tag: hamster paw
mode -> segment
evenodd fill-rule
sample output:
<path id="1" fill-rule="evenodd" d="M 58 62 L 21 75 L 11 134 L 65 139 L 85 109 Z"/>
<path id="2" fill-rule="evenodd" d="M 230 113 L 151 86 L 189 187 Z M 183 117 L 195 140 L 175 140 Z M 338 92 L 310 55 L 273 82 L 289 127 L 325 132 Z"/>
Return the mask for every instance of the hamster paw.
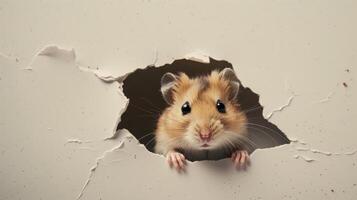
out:
<path id="1" fill-rule="evenodd" d="M 184 171 L 185 169 L 186 164 L 186 160 L 184 155 L 175 151 L 169 151 L 166 156 L 168 163 L 171 168 L 173 167 L 178 171 Z"/>
<path id="2" fill-rule="evenodd" d="M 231 158 L 232 162 L 233 162 L 235 167 L 238 169 L 243 169 L 245 170 L 250 164 L 250 160 L 248 152 L 244 150 L 236 150 L 236 151 L 232 153 Z"/>

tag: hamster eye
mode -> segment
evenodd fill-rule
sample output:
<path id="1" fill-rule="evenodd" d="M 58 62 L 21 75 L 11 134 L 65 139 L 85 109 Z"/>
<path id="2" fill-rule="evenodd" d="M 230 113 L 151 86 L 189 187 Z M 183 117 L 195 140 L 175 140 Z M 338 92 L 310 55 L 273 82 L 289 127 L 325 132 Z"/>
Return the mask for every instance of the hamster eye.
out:
<path id="1" fill-rule="evenodd" d="M 217 100 L 216 107 L 218 111 L 218 112 L 223 113 L 227 112 L 226 111 L 225 106 L 221 100 Z"/>
<path id="2" fill-rule="evenodd" d="M 182 105 L 181 110 L 183 115 L 185 115 L 191 112 L 191 106 L 190 108 L 189 102 L 186 102 Z"/>

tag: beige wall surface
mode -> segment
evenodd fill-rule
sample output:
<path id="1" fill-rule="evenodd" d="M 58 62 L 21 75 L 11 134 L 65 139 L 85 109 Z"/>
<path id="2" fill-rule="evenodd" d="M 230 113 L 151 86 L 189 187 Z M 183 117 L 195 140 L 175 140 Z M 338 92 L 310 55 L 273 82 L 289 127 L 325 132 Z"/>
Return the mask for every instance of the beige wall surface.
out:
<path id="1" fill-rule="evenodd" d="M 42 1 L 38 0 L 26 1 L 0 0 L 0 199 L 220 199 L 357 199 L 357 187 L 356 80 L 357 68 L 357 1 L 296 0 L 288 1 L 182 1 L 145 0 L 111 1 Z M 264 107 L 264 115 L 287 134 L 293 143 L 273 148 L 256 150 L 251 156 L 252 166 L 246 171 L 235 171 L 229 160 L 189 162 L 186 174 L 178 174 L 167 166 L 164 157 L 149 152 L 123 129 L 119 138 L 107 140 L 115 133 L 116 126 L 129 101 L 121 90 L 122 83 L 111 80 L 149 65 L 159 66 L 187 56 L 206 56 L 229 61 L 244 84 L 260 95 L 260 102 Z"/>

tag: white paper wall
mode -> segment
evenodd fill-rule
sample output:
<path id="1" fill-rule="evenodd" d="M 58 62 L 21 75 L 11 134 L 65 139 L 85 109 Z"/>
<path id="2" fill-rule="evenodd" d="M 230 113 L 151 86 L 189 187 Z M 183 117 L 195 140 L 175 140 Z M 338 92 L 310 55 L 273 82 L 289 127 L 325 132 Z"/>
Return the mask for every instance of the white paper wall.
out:
<path id="1" fill-rule="evenodd" d="M 356 1 L 184 1 L 68 1 L 12 1 L 0 0 L 0 199 L 219 199 L 355 199 L 357 195 L 357 147 L 355 129 L 356 103 L 357 27 Z M 252 165 L 247 172 L 234 170 L 229 160 L 195 162 L 188 165 L 187 174 L 179 174 L 169 169 L 163 157 L 149 152 L 134 140 L 126 137 L 131 133 L 124 132 L 116 140 L 104 140 L 112 135 L 128 100 L 120 91 L 120 84 L 101 81 L 122 76 L 136 69 L 152 64 L 161 65 L 186 56 L 194 51 L 231 62 L 243 83 L 259 94 L 266 116 L 272 113 L 271 121 L 284 131 L 293 142 L 288 145 L 256 151 L 252 154 Z"/>

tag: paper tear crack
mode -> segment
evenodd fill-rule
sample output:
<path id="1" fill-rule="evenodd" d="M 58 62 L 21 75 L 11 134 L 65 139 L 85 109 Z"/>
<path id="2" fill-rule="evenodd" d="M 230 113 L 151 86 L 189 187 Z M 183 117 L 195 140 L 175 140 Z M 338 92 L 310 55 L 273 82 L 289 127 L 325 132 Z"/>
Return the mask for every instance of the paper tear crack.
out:
<path id="1" fill-rule="evenodd" d="M 357 150 L 356 150 L 349 152 L 334 152 L 324 151 L 316 149 L 310 148 L 302 148 L 296 147 L 298 148 L 294 148 L 298 151 L 308 151 L 315 154 L 319 154 L 327 156 L 338 155 L 353 155 L 357 153 Z"/>
<path id="2" fill-rule="evenodd" d="M 294 143 L 298 143 L 303 145 L 307 145 L 307 143 L 301 140 L 294 138 L 289 140 Z"/>
<path id="3" fill-rule="evenodd" d="M 109 72 L 99 69 L 94 69 L 87 67 L 85 67 L 77 63 L 78 68 L 82 71 L 89 72 L 93 73 L 95 76 L 101 80 L 106 83 L 110 83 L 117 82 L 122 83 L 125 79 L 130 73 L 127 73 L 123 75 L 118 76 L 114 76 Z"/>
<path id="4" fill-rule="evenodd" d="M 296 159 L 300 158 L 307 162 L 312 162 L 316 160 L 313 159 L 305 156 L 299 155 L 295 155 L 294 158 Z"/>
<path id="5" fill-rule="evenodd" d="M 55 58 L 68 62 L 75 62 L 76 60 L 76 56 L 75 49 L 73 48 L 69 49 L 61 48 L 56 45 L 48 45 L 43 48 L 37 53 L 35 55 L 28 66 L 23 69 L 27 70 L 31 70 L 33 69 L 32 66 L 35 60 L 38 56 L 46 56 Z"/>
<path id="6" fill-rule="evenodd" d="M 310 152 L 314 154 L 320 154 L 326 156 L 334 156 L 349 155 L 347 156 L 355 155 L 357 153 L 357 149 L 349 152 L 335 152 L 323 151 L 318 149 L 305 147 L 295 147 L 296 152 L 297 151 L 301 151 Z M 304 145 L 308 145 L 308 144 L 297 139 L 291 139 L 290 141 L 294 143 L 298 143 Z M 293 157 L 297 158 L 302 155 L 296 155 Z"/>
<path id="7" fill-rule="evenodd" d="M 89 143 L 94 142 L 92 141 L 87 140 L 89 141 L 83 141 L 79 139 L 74 138 L 72 139 L 68 139 L 65 144 L 70 144 L 70 143 L 74 144 L 72 143 L 76 144 Z"/>
<path id="8" fill-rule="evenodd" d="M 205 53 L 201 51 L 197 51 L 190 53 L 184 56 L 184 59 L 190 60 L 203 63 L 210 63 L 210 57 Z"/>
<path id="9" fill-rule="evenodd" d="M 307 148 L 305 148 L 299 147 L 295 149 L 298 151 L 309 151 L 311 149 Z"/>
<path id="10" fill-rule="evenodd" d="M 330 156 L 333 154 L 330 152 L 323 151 L 315 149 L 314 149 L 309 150 L 313 153 L 324 154 L 322 155 Z"/>
<path id="11" fill-rule="evenodd" d="M 149 66 L 156 66 L 157 62 L 158 62 L 159 56 L 158 50 L 156 50 L 155 53 L 155 57 L 153 62 L 154 63 Z"/>
<path id="12" fill-rule="evenodd" d="M 83 142 L 81 140 L 77 139 L 68 139 L 66 143 L 66 144 L 71 143 L 82 144 Z"/>
<path id="13" fill-rule="evenodd" d="M 124 146 L 124 142 L 121 142 L 119 145 L 111 149 L 104 152 L 101 156 L 97 158 L 95 164 L 90 170 L 89 175 L 80 193 L 77 198 L 77 200 L 79 200 L 83 195 L 85 191 L 85 190 L 91 181 L 95 173 L 95 172 L 99 165 L 100 161 L 104 159 L 108 153 L 110 153 L 122 148 Z"/>
<path id="14" fill-rule="evenodd" d="M 324 103 L 330 101 L 335 92 L 332 92 L 328 94 L 328 96 L 323 99 L 320 100 L 316 103 Z"/>
<path id="15" fill-rule="evenodd" d="M 119 135 L 119 132 L 121 132 L 116 130 L 116 129 L 121 120 L 121 117 L 124 112 L 125 112 L 128 107 L 129 103 L 129 99 L 126 98 L 125 106 L 119 111 L 119 115 L 117 119 L 116 123 L 113 129 L 114 129 L 113 132 L 113 134 L 109 137 L 104 138 L 104 141 L 109 140 L 117 139 Z M 125 97 L 124 93 L 123 96 Z"/>
<path id="16" fill-rule="evenodd" d="M 122 83 L 125 79 L 130 73 L 128 73 L 122 76 L 118 76 L 116 77 L 111 74 L 107 72 L 105 72 L 101 70 L 98 70 L 94 71 L 94 73 L 98 78 L 104 82 L 109 83 L 115 82 L 116 81 L 120 83 Z"/>
<path id="17" fill-rule="evenodd" d="M 46 56 L 58 58 L 67 58 L 70 60 L 75 60 L 76 58 L 76 56 L 74 48 L 70 49 L 70 50 L 62 48 L 57 47 L 59 46 L 53 45 L 49 45 L 42 49 L 37 55 L 40 56 Z"/>
<path id="18" fill-rule="evenodd" d="M 11 60 L 18 62 L 19 62 L 19 58 L 8 55 L 4 53 L 0 52 L 0 57 L 2 57 L 6 59 Z"/>
<path id="19" fill-rule="evenodd" d="M 3 53 L 0 52 L 0 56 L 5 58 L 8 59 L 12 59 L 12 57 Z"/>
<path id="20" fill-rule="evenodd" d="M 268 120 L 271 119 L 271 118 L 275 113 L 280 112 L 284 110 L 289 106 L 290 106 L 292 102 L 296 95 L 292 95 L 291 98 L 290 96 L 286 104 L 281 106 L 280 108 L 274 110 L 269 114 L 266 116 L 264 117 Z"/>
<path id="21" fill-rule="evenodd" d="M 357 153 L 357 150 L 356 150 L 349 152 L 345 152 L 344 155 L 353 155 Z"/>

